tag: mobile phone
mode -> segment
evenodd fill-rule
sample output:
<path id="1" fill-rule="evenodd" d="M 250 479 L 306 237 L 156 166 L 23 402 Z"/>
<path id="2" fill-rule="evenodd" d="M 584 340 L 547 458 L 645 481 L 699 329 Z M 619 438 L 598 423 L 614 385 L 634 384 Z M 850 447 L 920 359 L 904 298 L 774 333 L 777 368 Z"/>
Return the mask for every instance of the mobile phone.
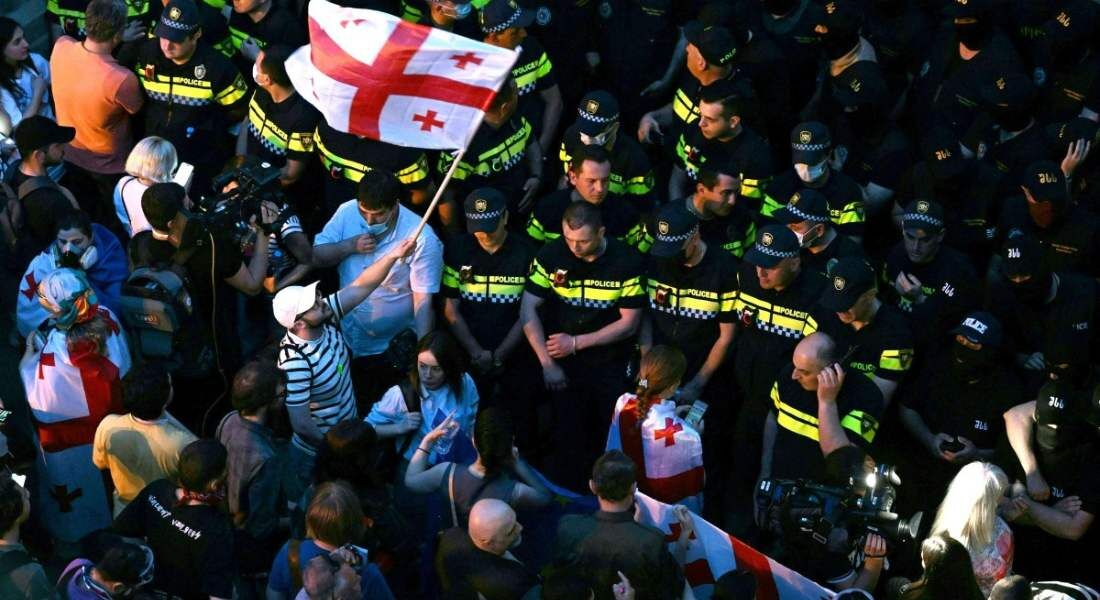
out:
<path id="1" fill-rule="evenodd" d="M 692 405 L 684 420 L 694 429 L 698 429 L 699 425 L 703 418 L 705 413 L 708 408 L 708 404 L 701 400 L 696 400 Z"/>
<path id="2" fill-rule="evenodd" d="M 939 447 L 941 451 L 955 453 L 964 449 L 965 445 L 959 442 L 957 438 L 953 438 L 950 440 L 946 440 L 940 443 Z"/>
<path id="3" fill-rule="evenodd" d="M 186 189 L 189 189 L 194 171 L 193 165 L 181 161 L 172 180 Z"/>

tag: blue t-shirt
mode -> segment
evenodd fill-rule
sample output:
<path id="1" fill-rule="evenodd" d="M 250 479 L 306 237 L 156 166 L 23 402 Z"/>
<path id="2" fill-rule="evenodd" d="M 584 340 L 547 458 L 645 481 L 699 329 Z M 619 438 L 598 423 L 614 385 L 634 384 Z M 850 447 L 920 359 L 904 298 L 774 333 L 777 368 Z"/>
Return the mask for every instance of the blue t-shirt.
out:
<path id="1" fill-rule="evenodd" d="M 366 562 L 366 551 L 360 551 L 363 561 L 359 573 L 361 578 L 362 600 L 395 600 L 383 576 L 375 564 Z M 289 543 L 283 545 L 272 564 L 268 581 L 268 587 L 273 591 L 281 593 L 287 598 L 294 598 L 301 588 L 292 589 L 292 579 L 287 558 Z M 304 569 L 313 558 L 328 551 L 318 547 L 312 540 L 303 540 L 299 547 L 299 565 Z"/>

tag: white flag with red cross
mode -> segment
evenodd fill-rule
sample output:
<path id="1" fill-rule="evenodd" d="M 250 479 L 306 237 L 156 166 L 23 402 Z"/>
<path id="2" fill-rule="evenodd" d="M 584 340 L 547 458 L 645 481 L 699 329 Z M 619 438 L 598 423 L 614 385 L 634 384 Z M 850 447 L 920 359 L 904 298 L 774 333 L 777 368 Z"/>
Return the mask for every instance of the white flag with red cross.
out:
<path id="1" fill-rule="evenodd" d="M 757 583 L 756 596 L 759 600 L 827 600 L 833 598 L 835 594 L 800 574 L 780 564 L 762 553 L 731 536 L 698 515 L 692 514 L 694 529 L 687 543 L 682 570 L 697 599 L 711 598 L 715 582 L 723 575 L 738 568 L 753 572 Z M 662 503 L 640 492 L 635 495 L 637 522 L 654 527 L 665 533 L 668 543 L 674 543 L 681 535 L 681 526 L 673 511 L 673 505 Z"/>
<path id="2" fill-rule="evenodd" d="M 321 111 L 329 125 L 341 131 L 402 146 L 430 149 L 455 149 L 467 147 L 496 92 L 508 76 L 518 52 L 493 46 L 434 28 L 410 23 L 383 12 L 342 7 L 325 0 L 311 0 L 309 7 L 310 44 L 300 48 L 286 61 L 286 70 L 297 92 Z"/>

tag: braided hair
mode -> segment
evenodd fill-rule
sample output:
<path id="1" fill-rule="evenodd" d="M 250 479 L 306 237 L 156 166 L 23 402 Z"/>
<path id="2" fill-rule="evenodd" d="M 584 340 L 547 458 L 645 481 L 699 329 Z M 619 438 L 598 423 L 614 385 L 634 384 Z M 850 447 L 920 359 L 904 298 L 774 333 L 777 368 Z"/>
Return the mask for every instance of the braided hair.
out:
<path id="1" fill-rule="evenodd" d="M 659 400 L 659 394 L 679 386 L 686 370 L 686 360 L 683 353 L 679 349 L 672 346 L 656 345 L 641 358 L 635 390 L 637 401 L 635 409 L 638 426 L 643 422 L 654 402 Z"/>

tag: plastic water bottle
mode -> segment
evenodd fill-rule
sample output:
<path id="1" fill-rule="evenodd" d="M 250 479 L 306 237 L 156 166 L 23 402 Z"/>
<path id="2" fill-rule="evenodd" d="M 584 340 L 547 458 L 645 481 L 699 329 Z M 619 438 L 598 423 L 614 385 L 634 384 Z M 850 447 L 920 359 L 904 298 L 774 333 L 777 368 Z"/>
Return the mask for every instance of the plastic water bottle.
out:
<path id="1" fill-rule="evenodd" d="M 458 432 L 459 428 L 456 423 L 447 433 L 437 440 L 433 449 L 437 457 L 441 457 L 445 456 L 449 453 L 453 446 L 454 439 Z"/>

